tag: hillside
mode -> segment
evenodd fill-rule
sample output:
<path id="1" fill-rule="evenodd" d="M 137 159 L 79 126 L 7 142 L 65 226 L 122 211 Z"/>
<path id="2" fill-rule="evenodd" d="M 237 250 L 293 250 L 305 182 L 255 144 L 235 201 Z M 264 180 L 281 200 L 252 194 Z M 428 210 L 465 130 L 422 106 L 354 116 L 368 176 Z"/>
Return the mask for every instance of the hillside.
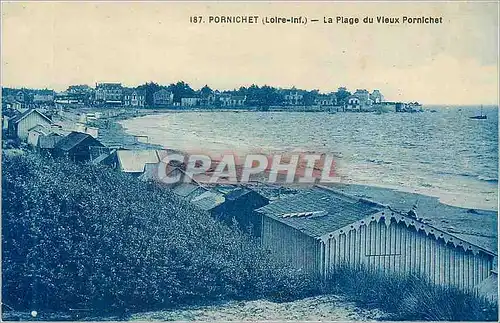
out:
<path id="1" fill-rule="evenodd" d="M 169 191 L 108 169 L 45 159 L 30 153 L 14 156 L 5 153 L 2 161 L 3 301 L 10 309 L 23 310 L 67 311 L 72 308 L 89 310 L 94 313 L 119 313 L 125 310 L 133 312 L 163 309 L 227 299 L 246 300 L 265 298 L 276 300 L 291 300 L 317 293 L 319 287 L 298 272 L 274 261 L 247 236 L 214 220 L 207 214 L 199 211 L 172 195 Z"/>

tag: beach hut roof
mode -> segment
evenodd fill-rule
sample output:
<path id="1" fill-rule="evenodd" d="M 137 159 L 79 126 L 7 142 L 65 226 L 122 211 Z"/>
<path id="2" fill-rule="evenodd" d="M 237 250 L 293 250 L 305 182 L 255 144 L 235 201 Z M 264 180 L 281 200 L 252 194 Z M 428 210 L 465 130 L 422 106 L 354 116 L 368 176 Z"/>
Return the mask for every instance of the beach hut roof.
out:
<path id="1" fill-rule="evenodd" d="M 192 203 L 199 208 L 203 210 L 208 211 L 213 209 L 219 205 L 225 202 L 225 198 L 223 194 L 211 191 L 207 191 L 192 199 L 191 198 L 191 203 Z"/>
<path id="2" fill-rule="evenodd" d="M 325 241 L 330 237 L 338 235 L 374 221 L 385 221 L 388 225 L 392 220 L 403 223 L 417 231 L 423 231 L 427 234 L 431 234 L 438 239 L 442 239 L 447 243 L 452 243 L 456 246 L 460 246 L 475 253 L 481 251 L 490 255 L 496 256 L 496 252 L 483 244 L 478 244 L 476 240 L 470 239 L 464 235 L 460 236 L 449 230 L 443 229 L 417 219 L 399 211 L 393 209 L 388 206 L 362 198 L 358 198 L 333 189 L 321 186 L 316 186 L 311 189 L 302 192 L 276 201 L 256 210 L 259 213 L 298 230 L 311 237 Z"/>
<path id="3" fill-rule="evenodd" d="M 49 133 L 50 133 L 50 129 L 49 129 L 43 125 L 42 124 L 38 124 L 28 130 L 30 132 L 37 132 L 41 134 L 46 135 Z"/>
<path id="4" fill-rule="evenodd" d="M 200 187 L 200 186 L 194 183 L 181 183 L 177 185 L 172 189 L 175 194 L 181 197 L 185 198 Z"/>
<path id="5" fill-rule="evenodd" d="M 37 110 L 35 109 L 31 109 L 19 114 L 10 121 L 15 124 L 17 124 L 18 123 L 33 113 L 37 113 L 38 114 L 43 118 L 50 124 L 52 123 L 52 120 Z"/>
<path id="6" fill-rule="evenodd" d="M 94 142 L 96 147 L 97 146 L 102 145 L 101 143 L 90 135 L 85 133 L 77 132 L 72 132 L 63 138 L 56 144 L 56 148 L 61 150 L 64 151 L 69 151 L 80 144 L 81 143 L 85 140 L 90 137 Z"/>
<path id="7" fill-rule="evenodd" d="M 108 150 L 102 151 L 97 157 L 93 159 L 91 163 L 94 165 L 98 165 L 99 164 L 111 155 L 116 152 L 117 149 L 110 149 Z"/>
<path id="8" fill-rule="evenodd" d="M 160 162 L 158 154 L 156 150 L 118 150 L 116 154 L 120 167 L 123 172 L 138 173 L 142 173 L 145 169 L 145 165 L 149 163 L 156 163 Z"/>
<path id="9" fill-rule="evenodd" d="M 253 191 L 249 189 L 243 187 L 239 187 L 229 192 L 225 195 L 225 199 L 231 201 L 239 199 L 239 198 L 248 194 Z"/>
<path id="10" fill-rule="evenodd" d="M 343 195 L 332 193 L 319 188 L 315 188 L 301 192 L 295 195 L 283 198 L 267 205 L 256 211 L 303 232 L 312 237 L 320 237 L 325 234 L 341 228 L 360 219 L 375 213 L 383 209 L 383 206 L 366 201 L 357 199 Z"/>

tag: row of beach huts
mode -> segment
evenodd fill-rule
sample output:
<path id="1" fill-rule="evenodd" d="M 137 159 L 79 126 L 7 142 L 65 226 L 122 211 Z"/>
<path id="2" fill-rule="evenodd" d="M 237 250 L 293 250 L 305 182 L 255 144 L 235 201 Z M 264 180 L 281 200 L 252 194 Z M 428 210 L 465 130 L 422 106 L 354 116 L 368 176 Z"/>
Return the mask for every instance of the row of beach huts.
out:
<path id="1" fill-rule="evenodd" d="M 235 222 L 242 228 L 258 238 L 264 247 L 282 260 L 313 275 L 327 279 L 339 265 L 358 266 L 362 265 L 375 270 L 401 275 L 415 274 L 439 285 L 453 286 L 463 290 L 475 291 L 493 300 L 497 301 L 497 251 L 470 239 L 455 234 L 447 228 L 426 222 L 412 210 L 396 210 L 390 206 L 347 194 L 335 189 L 318 185 L 298 190 L 284 196 L 269 193 L 264 184 L 230 185 L 207 185 L 187 176 L 181 165 L 170 167 L 168 172 L 179 172 L 183 180 L 173 184 L 164 184 L 180 198 L 230 225 Z M 119 148 L 107 147 L 91 134 L 77 131 L 64 132 L 61 128 L 53 126 L 52 120 L 39 111 L 32 109 L 11 118 L 5 133 L 20 139 L 42 154 L 67 158 L 73 161 L 107 165 L 115 170 L 127 173 L 145 181 L 155 181 L 160 163 L 168 152 L 164 150 L 128 150 Z"/>

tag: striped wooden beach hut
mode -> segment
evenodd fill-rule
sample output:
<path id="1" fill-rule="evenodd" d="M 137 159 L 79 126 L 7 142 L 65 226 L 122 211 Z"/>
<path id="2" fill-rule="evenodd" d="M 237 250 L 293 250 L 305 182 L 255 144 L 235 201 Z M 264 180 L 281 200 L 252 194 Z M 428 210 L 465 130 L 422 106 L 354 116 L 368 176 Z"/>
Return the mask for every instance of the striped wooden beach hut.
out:
<path id="1" fill-rule="evenodd" d="M 271 203 L 255 211 L 261 219 L 260 239 L 264 247 L 283 260 L 312 274 L 327 278 L 331 275 L 336 267 L 341 265 L 356 266 L 360 265 L 387 273 L 414 274 L 424 277 L 437 284 L 455 286 L 464 290 L 471 290 L 490 276 L 496 254 L 489 250 L 460 238 L 453 234 L 416 218 L 412 213 L 406 214 L 392 210 L 387 206 L 327 189 L 316 187 L 301 193 Z"/>

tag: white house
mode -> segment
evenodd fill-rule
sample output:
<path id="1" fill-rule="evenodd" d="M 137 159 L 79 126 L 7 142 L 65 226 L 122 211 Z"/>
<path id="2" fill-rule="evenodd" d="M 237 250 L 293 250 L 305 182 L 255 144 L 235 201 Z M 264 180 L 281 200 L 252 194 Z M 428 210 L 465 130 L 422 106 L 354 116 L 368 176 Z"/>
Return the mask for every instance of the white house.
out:
<path id="1" fill-rule="evenodd" d="M 11 136 L 15 136 L 23 140 L 27 140 L 29 130 L 33 128 L 38 125 L 40 125 L 50 129 L 52 122 L 49 118 L 40 112 L 35 109 L 25 111 L 24 113 L 18 115 L 9 121 L 9 133 Z"/>
<path id="2" fill-rule="evenodd" d="M 181 98 L 181 106 L 186 107 L 198 106 L 199 98 L 195 97 L 187 97 L 185 98 Z"/>

